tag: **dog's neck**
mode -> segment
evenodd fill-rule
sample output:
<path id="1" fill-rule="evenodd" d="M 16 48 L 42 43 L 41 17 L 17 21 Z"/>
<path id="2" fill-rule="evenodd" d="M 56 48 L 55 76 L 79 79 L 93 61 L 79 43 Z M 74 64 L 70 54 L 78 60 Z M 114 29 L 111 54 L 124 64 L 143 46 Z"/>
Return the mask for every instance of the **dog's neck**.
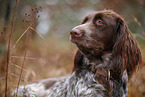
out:
<path id="1" fill-rule="evenodd" d="M 110 70 L 111 64 L 110 66 L 112 59 L 112 53 L 106 53 L 102 55 L 99 55 L 95 56 L 97 55 L 90 57 L 86 56 L 86 55 L 79 51 L 78 51 L 74 60 L 74 63 L 73 72 L 74 70 L 77 75 L 85 75 L 85 72 L 91 72 L 95 74 L 95 71 L 100 69 L 101 70 L 104 69 L 107 71 Z M 101 69 L 99 68 L 103 68 Z"/>
<path id="2" fill-rule="evenodd" d="M 104 69 L 107 68 L 111 68 L 110 64 L 111 64 L 112 57 L 112 53 L 106 53 L 108 54 L 104 54 L 104 55 L 92 58 L 90 58 L 84 57 L 86 61 L 87 64 L 94 65 L 96 67 L 102 66 Z"/>

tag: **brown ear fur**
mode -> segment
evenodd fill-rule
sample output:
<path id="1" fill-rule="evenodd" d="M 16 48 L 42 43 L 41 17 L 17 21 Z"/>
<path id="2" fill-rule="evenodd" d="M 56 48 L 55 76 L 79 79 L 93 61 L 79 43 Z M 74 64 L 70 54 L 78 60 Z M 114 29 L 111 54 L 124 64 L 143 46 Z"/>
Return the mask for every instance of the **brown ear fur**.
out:
<path id="1" fill-rule="evenodd" d="M 129 30 L 125 22 L 122 18 L 120 18 L 116 21 L 118 22 L 117 29 L 117 39 L 113 48 L 112 55 L 113 53 L 112 67 L 112 71 L 111 75 L 114 79 L 118 79 L 118 77 L 121 77 L 124 70 L 127 69 L 127 71 L 129 78 L 130 78 L 133 72 L 139 64 L 142 64 L 142 58 L 140 49 L 137 43 L 132 34 Z"/>

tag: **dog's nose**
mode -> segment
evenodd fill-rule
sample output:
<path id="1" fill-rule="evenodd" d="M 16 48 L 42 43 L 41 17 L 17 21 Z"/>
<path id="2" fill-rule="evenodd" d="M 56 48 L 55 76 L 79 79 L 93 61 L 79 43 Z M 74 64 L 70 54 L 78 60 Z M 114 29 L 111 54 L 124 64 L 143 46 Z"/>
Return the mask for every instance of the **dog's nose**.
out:
<path id="1" fill-rule="evenodd" d="M 78 29 L 72 29 L 70 33 L 71 36 L 80 37 L 82 36 L 82 31 Z"/>

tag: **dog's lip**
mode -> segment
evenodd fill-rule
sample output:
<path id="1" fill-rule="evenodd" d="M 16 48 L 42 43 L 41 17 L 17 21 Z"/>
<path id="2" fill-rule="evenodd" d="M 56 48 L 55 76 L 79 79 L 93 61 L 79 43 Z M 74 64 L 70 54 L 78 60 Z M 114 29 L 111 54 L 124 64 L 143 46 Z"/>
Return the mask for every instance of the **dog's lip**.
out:
<path id="1" fill-rule="evenodd" d="M 70 35 L 70 37 L 69 37 L 72 43 L 78 43 L 78 38 L 74 37 L 75 36 Z"/>
<path id="2" fill-rule="evenodd" d="M 102 52 L 103 50 L 103 48 L 101 47 L 99 47 L 95 49 L 92 49 L 93 52 Z"/>
<path id="3" fill-rule="evenodd" d="M 69 40 L 70 38 L 71 42 L 74 42 L 74 40 L 70 34 Z"/>
<path id="4" fill-rule="evenodd" d="M 100 51 L 104 49 L 101 47 L 99 47 L 92 50 L 96 51 Z"/>
<path id="5" fill-rule="evenodd" d="M 99 48 L 95 48 L 97 49 L 93 49 L 96 51 L 101 50 Z"/>
<path id="6" fill-rule="evenodd" d="M 95 46 L 95 48 L 87 45 L 84 47 L 82 48 L 87 48 L 89 50 L 99 52 L 103 50 L 104 49 L 100 46 Z M 78 38 L 72 37 L 70 34 L 70 38 L 71 42 L 76 44 L 77 45 L 79 46 L 77 47 L 82 47 L 80 38 Z"/>

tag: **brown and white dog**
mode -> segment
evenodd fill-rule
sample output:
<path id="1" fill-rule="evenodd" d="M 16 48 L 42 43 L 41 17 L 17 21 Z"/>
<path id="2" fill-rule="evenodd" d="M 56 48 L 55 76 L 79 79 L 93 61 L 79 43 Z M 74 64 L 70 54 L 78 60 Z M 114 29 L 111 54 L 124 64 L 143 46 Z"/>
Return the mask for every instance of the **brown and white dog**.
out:
<path id="1" fill-rule="evenodd" d="M 73 72 L 69 75 L 61 78 L 41 80 L 40 82 L 31 84 L 25 86 L 20 86 L 17 93 L 13 90 L 12 97 L 15 93 L 19 97 L 27 96 L 28 97 L 65 97 L 127 97 L 127 83 L 137 66 L 142 63 L 142 59 L 140 50 L 136 41 L 132 34 L 128 28 L 126 23 L 122 17 L 116 13 L 110 10 L 103 10 L 101 11 L 96 11 L 89 14 L 83 19 L 82 24 L 75 27 L 71 30 L 70 35 L 71 41 L 77 45 L 78 50 L 75 56 L 74 61 Z"/>

